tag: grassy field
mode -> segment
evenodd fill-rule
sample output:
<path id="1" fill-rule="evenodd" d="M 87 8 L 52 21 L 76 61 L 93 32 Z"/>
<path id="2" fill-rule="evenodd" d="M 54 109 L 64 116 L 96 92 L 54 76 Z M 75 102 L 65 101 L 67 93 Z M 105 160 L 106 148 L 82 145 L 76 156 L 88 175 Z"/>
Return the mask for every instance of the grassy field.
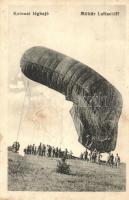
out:
<path id="1" fill-rule="evenodd" d="M 8 157 L 8 190 L 13 191 L 125 191 L 126 179 L 126 173 L 125 165 L 123 162 L 118 169 L 109 167 L 105 165 L 99 165 L 95 163 L 88 163 L 84 161 L 78 160 L 67 160 L 67 163 L 70 164 L 71 173 L 68 175 L 56 173 L 56 169 L 57 163 L 58 158 L 51 158 L 41 157 L 26 155 L 23 157 L 16 153 L 9 152 Z"/>

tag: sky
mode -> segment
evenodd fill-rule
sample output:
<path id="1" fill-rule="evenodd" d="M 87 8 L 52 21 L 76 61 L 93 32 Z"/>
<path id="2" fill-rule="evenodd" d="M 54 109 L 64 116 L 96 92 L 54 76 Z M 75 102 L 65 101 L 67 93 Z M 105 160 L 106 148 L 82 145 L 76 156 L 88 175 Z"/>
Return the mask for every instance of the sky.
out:
<path id="1" fill-rule="evenodd" d="M 9 7 L 9 23 L 8 36 L 9 40 L 8 77 L 8 131 L 9 135 L 8 142 L 9 145 L 16 140 L 20 122 L 20 130 L 18 138 L 23 149 L 28 143 L 33 143 L 38 145 L 40 141 L 44 143 L 69 149 L 73 151 L 75 155 L 79 155 L 81 151 L 84 151 L 84 147 L 79 143 L 77 133 L 69 111 L 72 106 L 71 102 L 66 101 L 63 95 L 42 85 L 29 80 L 20 72 L 20 60 L 23 53 L 29 48 L 33 46 L 44 46 L 62 53 L 80 61 L 89 66 L 99 73 L 115 86 L 122 93 L 123 103 L 123 109 L 119 124 L 117 145 L 114 153 L 119 153 L 123 160 L 127 159 L 128 134 L 127 130 L 128 114 L 129 109 L 127 96 L 129 91 L 127 79 L 126 54 L 126 26 L 125 22 L 126 14 L 124 6 L 113 6 L 105 7 L 109 11 L 113 11 L 120 10 L 119 20 L 117 17 L 102 17 L 80 16 L 80 11 L 85 8 L 80 4 L 76 4 L 72 7 L 70 7 L 66 4 L 53 7 L 47 5 L 43 7 L 35 7 L 13 6 Z M 29 11 L 47 11 L 51 14 L 48 16 L 14 16 L 12 11 Z M 91 6 L 84 6 L 87 11 L 93 10 L 96 12 L 97 10 L 101 11 L 105 9 L 104 7 L 100 6 L 95 7 Z"/>

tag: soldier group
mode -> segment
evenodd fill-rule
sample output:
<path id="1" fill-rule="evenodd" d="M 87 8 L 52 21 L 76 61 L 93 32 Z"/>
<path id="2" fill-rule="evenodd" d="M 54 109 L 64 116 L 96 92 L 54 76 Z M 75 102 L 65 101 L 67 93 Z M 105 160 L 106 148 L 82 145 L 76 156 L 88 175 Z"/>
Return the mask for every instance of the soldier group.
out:
<path id="1" fill-rule="evenodd" d="M 82 154 L 81 152 L 80 159 L 83 160 L 84 160 L 88 162 L 91 162 L 100 164 L 102 156 L 100 152 L 97 152 L 96 148 L 94 151 L 92 151 L 88 152 L 87 148 L 86 151 L 85 150 Z"/>
<path id="2" fill-rule="evenodd" d="M 120 158 L 118 154 L 118 152 L 114 158 L 114 156 L 110 151 L 107 161 L 107 165 L 111 166 L 112 168 L 115 164 L 116 168 L 118 168 L 120 164 Z"/>
<path id="3" fill-rule="evenodd" d="M 8 151 L 13 151 L 11 152 L 17 153 L 19 151 L 20 147 L 20 143 L 16 141 L 11 145 L 13 146 L 8 146 Z"/>
<path id="4" fill-rule="evenodd" d="M 72 151 L 68 151 L 67 149 L 67 147 L 64 151 L 60 148 L 49 145 L 47 145 L 40 143 L 37 147 L 34 143 L 33 145 L 29 145 L 24 149 L 24 153 L 27 154 L 42 156 L 51 157 L 61 158 L 63 157 L 68 158 L 72 158 L 72 153 L 73 155 Z"/>
<path id="5" fill-rule="evenodd" d="M 83 160 L 84 160 L 88 162 L 91 162 L 100 164 L 102 162 L 101 157 L 102 159 L 102 155 L 99 151 L 98 153 L 96 149 L 93 151 L 88 152 L 87 148 L 86 151 L 85 150 L 82 154 L 81 152 L 80 159 Z M 116 168 L 118 168 L 120 164 L 120 158 L 118 154 L 118 152 L 114 158 L 114 156 L 110 151 L 108 158 L 106 162 L 107 165 L 112 166 L 110 167 L 116 166 Z"/>
<path id="6" fill-rule="evenodd" d="M 31 145 L 31 144 L 27 146 L 24 150 L 25 155 L 26 154 L 42 156 L 50 157 L 61 158 L 70 159 L 75 158 L 72 151 L 68 151 L 67 148 L 64 150 L 60 149 L 62 148 L 51 146 L 52 145 L 47 145 L 40 143 L 37 147 L 35 144 Z M 96 163 L 100 164 L 102 162 L 101 157 L 102 159 L 102 154 L 95 149 L 93 150 L 95 151 L 90 151 L 90 153 L 87 149 L 82 153 L 80 155 L 80 159 L 89 162 Z M 113 153 L 110 152 L 107 159 L 106 164 L 112 167 L 115 166 L 118 168 L 120 164 L 120 158 L 118 154 L 118 152 L 115 157 L 114 157 Z M 12 146 L 7 149 L 10 150 L 14 152 L 18 152 L 20 146 L 19 142 L 14 142 Z"/>

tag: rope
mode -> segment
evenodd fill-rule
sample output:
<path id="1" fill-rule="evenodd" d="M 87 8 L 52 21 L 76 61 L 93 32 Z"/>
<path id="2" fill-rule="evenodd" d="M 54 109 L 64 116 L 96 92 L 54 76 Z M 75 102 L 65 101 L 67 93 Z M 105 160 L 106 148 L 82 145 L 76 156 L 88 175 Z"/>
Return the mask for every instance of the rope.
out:
<path id="1" fill-rule="evenodd" d="M 18 129 L 16 140 L 17 142 L 19 138 L 19 132 L 20 134 L 22 120 L 24 111 L 25 97 L 26 99 L 27 89 L 28 86 L 29 90 L 29 94 L 30 96 L 30 92 L 29 81 L 26 83 L 28 83 L 27 88 L 25 83 L 24 82 L 25 89 L 25 93 L 22 106 L 21 109 L 20 119 Z M 24 83 L 23 77 L 22 80 Z"/>
<path id="2" fill-rule="evenodd" d="M 17 135 L 16 139 L 17 137 L 16 141 L 18 141 L 19 137 L 20 130 L 21 128 L 21 124 L 23 115 L 24 107 L 25 100 L 26 94 L 26 90 L 25 93 L 22 106 L 21 109 L 20 120 L 18 130 Z"/>

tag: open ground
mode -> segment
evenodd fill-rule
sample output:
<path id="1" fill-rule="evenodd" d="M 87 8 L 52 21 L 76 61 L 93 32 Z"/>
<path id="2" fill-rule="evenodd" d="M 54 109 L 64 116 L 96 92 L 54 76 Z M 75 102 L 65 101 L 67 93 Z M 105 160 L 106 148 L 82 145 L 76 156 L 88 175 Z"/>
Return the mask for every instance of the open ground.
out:
<path id="1" fill-rule="evenodd" d="M 8 190 L 13 191 L 79 191 L 120 191 L 126 191 L 126 167 L 125 163 L 121 163 L 120 167 L 117 169 L 114 167 L 110 167 L 104 164 L 98 165 L 100 164 L 86 162 L 86 161 L 75 159 L 68 159 L 67 162 L 70 166 L 70 175 L 57 173 L 56 170 L 58 158 L 52 158 L 44 157 L 29 155 L 22 156 L 17 153 L 9 152 L 8 155 Z"/>

